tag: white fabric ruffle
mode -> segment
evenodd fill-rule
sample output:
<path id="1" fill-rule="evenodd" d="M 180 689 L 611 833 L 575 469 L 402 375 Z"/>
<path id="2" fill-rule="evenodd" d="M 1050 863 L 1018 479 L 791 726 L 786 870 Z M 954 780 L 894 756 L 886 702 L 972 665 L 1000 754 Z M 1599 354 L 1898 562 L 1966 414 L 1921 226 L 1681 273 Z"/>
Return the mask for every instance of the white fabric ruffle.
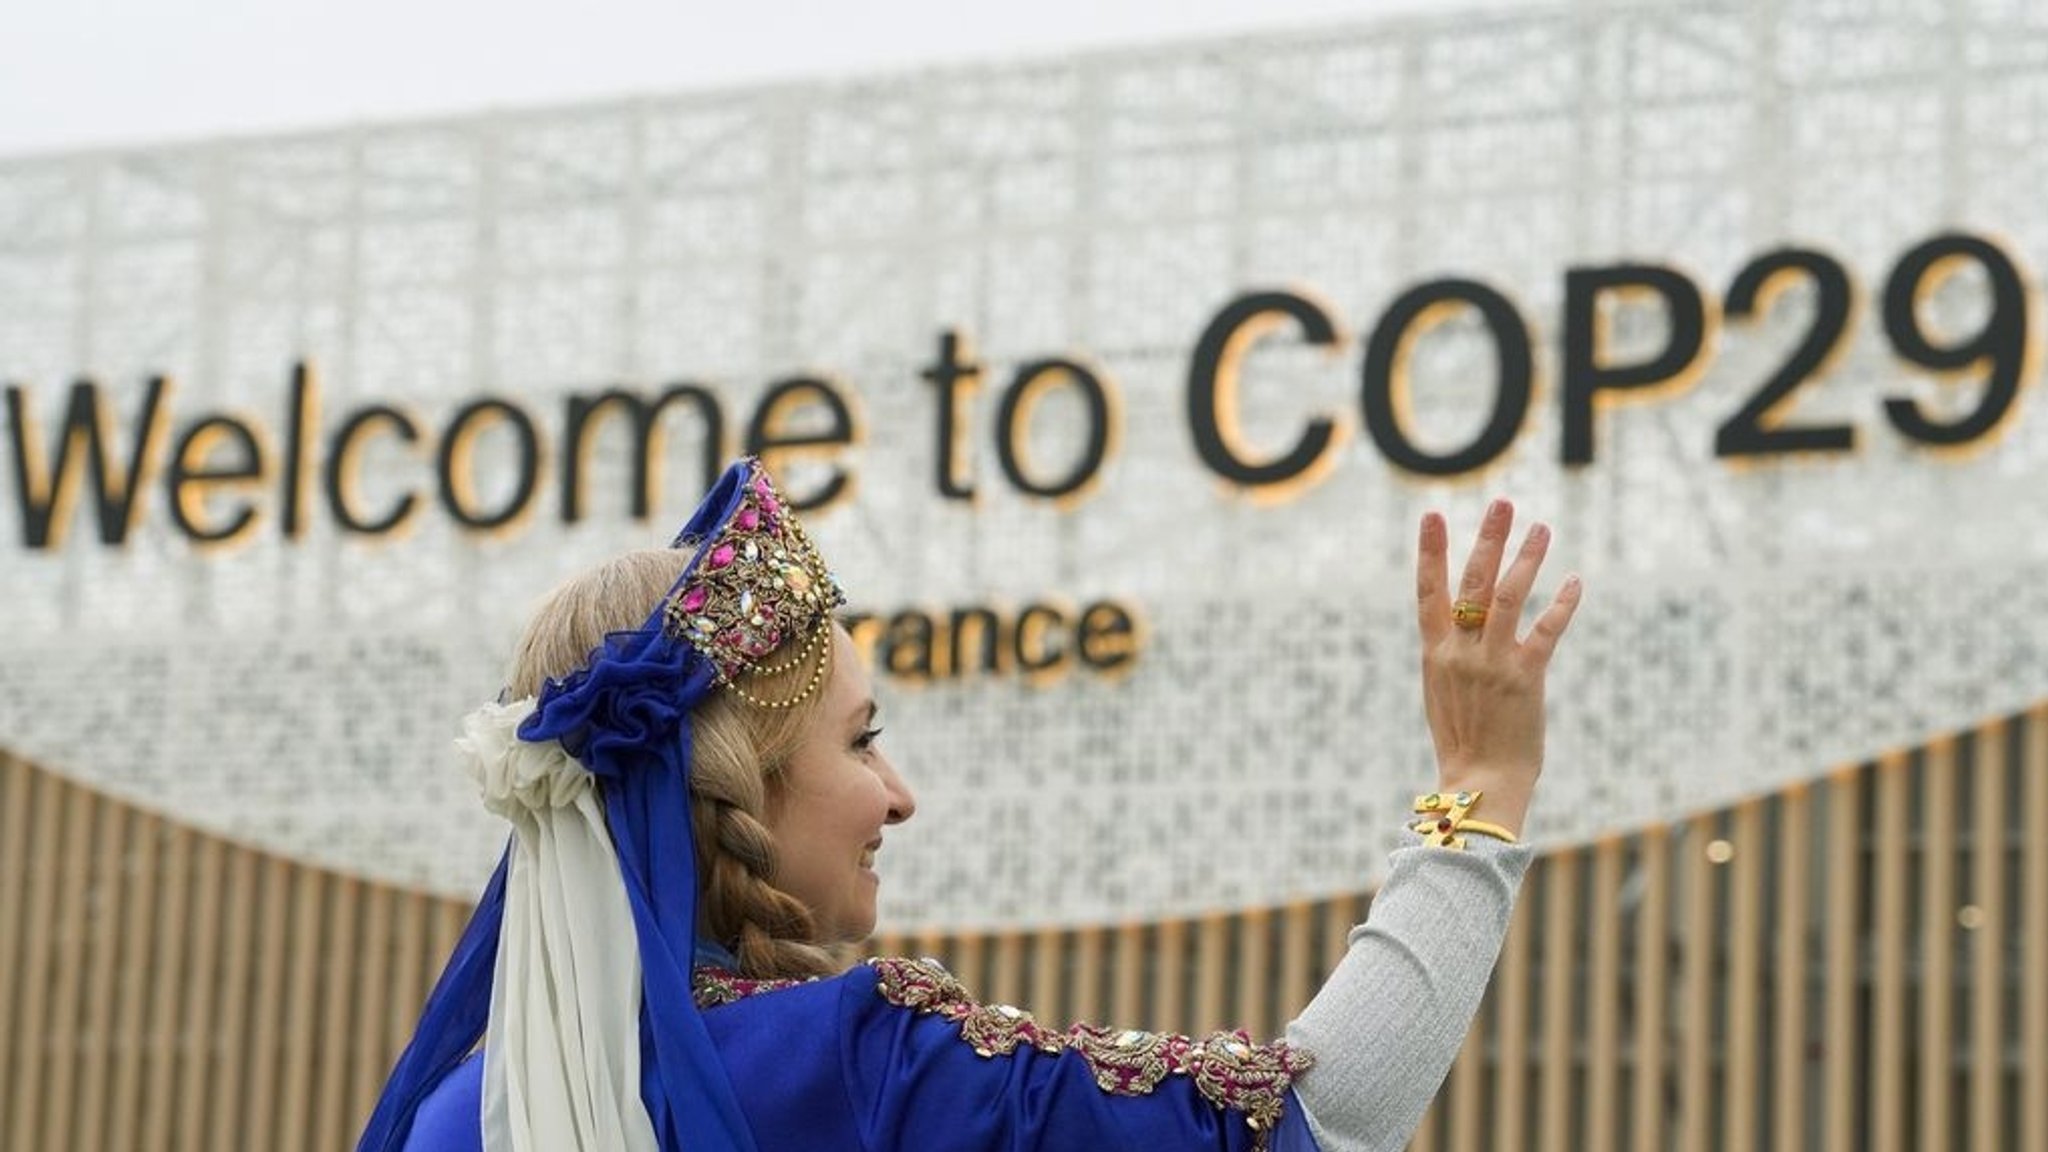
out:
<path id="1" fill-rule="evenodd" d="M 456 746 L 488 809 L 513 824 L 504 908 L 484 1051 L 482 1125 L 486 1152 L 658 1152 L 657 1140 L 640 1094 L 639 1012 L 641 980 L 636 931 L 614 848 L 590 774 L 556 742 L 527 743 L 516 732 L 536 704 L 531 697 L 507 705 L 488 704 L 466 717 Z"/>

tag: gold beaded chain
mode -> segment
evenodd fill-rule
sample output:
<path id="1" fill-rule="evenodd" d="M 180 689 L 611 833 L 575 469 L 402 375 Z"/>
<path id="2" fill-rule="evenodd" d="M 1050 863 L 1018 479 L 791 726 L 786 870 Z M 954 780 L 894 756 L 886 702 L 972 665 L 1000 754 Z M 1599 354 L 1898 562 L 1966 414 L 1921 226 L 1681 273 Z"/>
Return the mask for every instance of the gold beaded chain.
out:
<path id="1" fill-rule="evenodd" d="M 765 677 L 783 674 L 807 663 L 823 631 L 814 627 L 800 648 L 786 660 L 776 664 L 756 666 L 750 669 L 750 674 L 757 677 Z"/>
<path id="2" fill-rule="evenodd" d="M 756 676 L 775 674 L 795 668 L 817 648 L 821 651 L 805 685 L 792 696 L 781 700 L 766 700 L 754 695 L 743 688 L 735 681 L 728 683 L 728 687 L 743 700 L 758 707 L 774 710 L 788 709 L 803 702 L 819 689 L 830 666 L 833 646 L 830 642 L 831 615 L 820 612 L 817 622 L 798 655 L 776 666 L 750 670 Z M 822 646 L 818 643 L 822 637 L 826 641 Z"/>

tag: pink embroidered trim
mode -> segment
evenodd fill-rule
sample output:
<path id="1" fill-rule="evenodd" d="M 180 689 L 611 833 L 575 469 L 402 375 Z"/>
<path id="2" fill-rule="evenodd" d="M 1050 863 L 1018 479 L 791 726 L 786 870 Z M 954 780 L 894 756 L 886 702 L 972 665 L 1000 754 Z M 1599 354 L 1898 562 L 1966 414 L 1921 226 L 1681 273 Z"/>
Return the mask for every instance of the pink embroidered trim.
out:
<path id="1" fill-rule="evenodd" d="M 877 972 L 879 993 L 889 1003 L 942 1017 L 959 1025 L 962 1037 L 981 1057 L 1008 1055 L 1025 1046 L 1051 1054 L 1071 1050 L 1083 1057 L 1102 1091 L 1125 1095 L 1148 1095 L 1170 1075 L 1187 1075 L 1201 1095 L 1219 1108 L 1242 1112 L 1261 1149 L 1283 1115 L 1288 1091 L 1296 1077 L 1313 1065 L 1312 1057 L 1281 1042 L 1257 1045 L 1242 1031 L 1220 1032 L 1198 1039 L 1175 1034 L 1109 1029 L 1083 1024 L 1061 1032 L 1041 1024 L 1027 1012 L 1008 1005 L 981 1005 L 938 961 L 882 958 L 866 961 Z"/>
<path id="2" fill-rule="evenodd" d="M 722 1006 L 760 993 L 775 991 L 808 982 L 800 979 L 753 979 L 742 977 L 726 969 L 714 967 L 697 967 L 692 974 L 693 999 L 700 1010 Z"/>

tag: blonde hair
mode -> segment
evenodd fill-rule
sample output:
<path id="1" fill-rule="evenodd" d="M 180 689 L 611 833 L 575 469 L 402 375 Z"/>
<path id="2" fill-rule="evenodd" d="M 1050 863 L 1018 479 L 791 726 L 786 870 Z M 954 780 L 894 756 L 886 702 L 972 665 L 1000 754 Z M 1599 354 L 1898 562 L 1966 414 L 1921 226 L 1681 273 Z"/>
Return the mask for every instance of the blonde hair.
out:
<path id="1" fill-rule="evenodd" d="M 775 884 L 776 849 L 765 817 L 783 781 L 783 769 L 816 716 L 822 692 L 787 710 L 754 707 L 727 690 L 715 689 L 692 715 L 691 804 L 700 897 L 698 930 L 733 951 L 743 977 L 788 978 L 829 974 L 840 966 L 822 945 L 809 908 Z M 508 681 L 511 697 L 537 696 L 548 679 L 559 679 L 585 667 L 607 634 L 639 628 L 684 569 L 689 551 L 652 549 L 629 552 L 573 578 L 551 593 L 536 613 L 516 651 Z M 770 677 L 753 690 L 779 700 L 795 686 Z M 781 662 L 785 652 L 765 659 L 764 666 Z M 790 679 L 810 673 L 806 667 L 784 675 Z"/>

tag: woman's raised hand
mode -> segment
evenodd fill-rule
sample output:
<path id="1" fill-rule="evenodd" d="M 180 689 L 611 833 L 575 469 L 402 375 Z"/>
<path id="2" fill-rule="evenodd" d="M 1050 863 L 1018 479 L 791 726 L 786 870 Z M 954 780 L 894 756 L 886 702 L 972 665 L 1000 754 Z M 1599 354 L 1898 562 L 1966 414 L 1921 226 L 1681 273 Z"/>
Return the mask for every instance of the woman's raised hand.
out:
<path id="1" fill-rule="evenodd" d="M 1484 791 L 1483 807 L 1473 813 L 1519 834 L 1543 759 L 1545 677 L 1550 660 L 1580 601 L 1582 585 L 1576 576 L 1568 577 L 1525 636 L 1518 634 L 1522 614 L 1547 551 L 1550 531 L 1541 522 L 1530 528 L 1504 574 L 1501 569 L 1513 521 L 1513 507 L 1503 499 L 1490 503 L 1454 596 L 1448 582 L 1448 543 L 1445 519 L 1432 511 L 1421 522 L 1417 578 L 1424 700 L 1439 767 L 1439 789 Z"/>

